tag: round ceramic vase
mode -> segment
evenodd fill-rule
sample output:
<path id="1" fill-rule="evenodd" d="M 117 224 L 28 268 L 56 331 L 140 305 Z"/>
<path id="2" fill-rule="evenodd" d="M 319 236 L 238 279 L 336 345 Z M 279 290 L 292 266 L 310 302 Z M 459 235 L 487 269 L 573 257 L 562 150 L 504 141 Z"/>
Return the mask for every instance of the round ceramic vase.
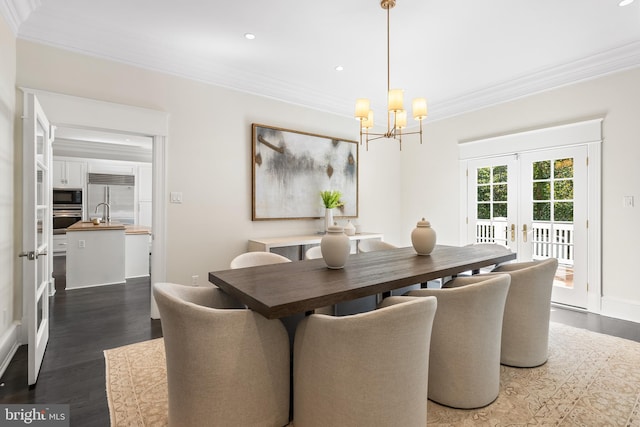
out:
<path id="1" fill-rule="evenodd" d="M 356 233 L 356 229 L 354 225 L 352 224 L 350 220 L 348 220 L 347 224 L 344 228 L 344 233 L 348 236 L 354 236 Z"/>
<path id="2" fill-rule="evenodd" d="M 325 262 L 330 269 L 340 269 L 344 267 L 348 258 L 350 251 L 350 243 L 349 238 L 343 233 L 343 228 L 336 225 L 328 227 L 327 233 L 322 237 L 320 246 L 322 255 Z"/>
<path id="3" fill-rule="evenodd" d="M 429 255 L 434 249 L 436 242 L 436 233 L 431 227 L 430 222 L 422 218 L 422 220 L 418 222 L 416 227 L 411 234 L 411 240 L 414 248 L 418 255 Z"/>

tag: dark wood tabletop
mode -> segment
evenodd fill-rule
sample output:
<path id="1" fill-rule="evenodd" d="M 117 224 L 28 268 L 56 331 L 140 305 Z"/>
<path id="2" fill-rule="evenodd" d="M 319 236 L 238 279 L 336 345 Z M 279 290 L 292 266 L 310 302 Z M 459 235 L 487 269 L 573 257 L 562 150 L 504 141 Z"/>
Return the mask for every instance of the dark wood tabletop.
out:
<path id="1" fill-rule="evenodd" d="M 323 259 L 308 260 L 213 272 L 209 272 L 209 281 L 251 308 L 268 318 L 278 318 L 294 314 L 308 312 L 321 307 L 366 296 L 387 292 L 391 290 L 472 270 L 515 259 L 517 255 L 501 245 L 473 245 L 461 247 L 438 245 L 429 256 L 418 256 L 411 247 L 355 254 L 351 254 L 344 268 L 337 270 L 328 269 Z"/>

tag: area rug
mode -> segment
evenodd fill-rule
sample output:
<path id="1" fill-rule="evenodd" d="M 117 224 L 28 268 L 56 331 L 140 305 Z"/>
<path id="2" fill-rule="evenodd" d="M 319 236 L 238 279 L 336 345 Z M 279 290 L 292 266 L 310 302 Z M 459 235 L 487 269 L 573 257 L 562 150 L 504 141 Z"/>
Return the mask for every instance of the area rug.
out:
<path id="1" fill-rule="evenodd" d="M 428 426 L 617 426 L 640 427 L 640 343 L 600 334 L 551 322 L 549 361 L 541 367 L 528 369 L 501 367 L 501 387 L 499 397 L 491 404 L 478 410 L 456 410 L 427 401 Z M 112 426 L 164 426 L 167 422 L 167 394 L 163 339 L 156 339 L 105 351 L 107 396 Z"/>

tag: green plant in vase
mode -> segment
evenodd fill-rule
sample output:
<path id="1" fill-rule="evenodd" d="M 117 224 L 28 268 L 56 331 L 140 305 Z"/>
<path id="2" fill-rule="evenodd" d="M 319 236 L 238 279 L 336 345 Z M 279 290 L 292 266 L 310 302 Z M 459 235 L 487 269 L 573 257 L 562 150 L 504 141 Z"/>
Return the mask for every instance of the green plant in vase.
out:
<path id="1" fill-rule="evenodd" d="M 344 205 L 344 202 L 341 201 L 342 193 L 336 190 L 326 190 L 320 192 L 324 207 L 326 208 L 325 213 L 325 231 L 329 226 L 333 225 L 333 209 Z"/>

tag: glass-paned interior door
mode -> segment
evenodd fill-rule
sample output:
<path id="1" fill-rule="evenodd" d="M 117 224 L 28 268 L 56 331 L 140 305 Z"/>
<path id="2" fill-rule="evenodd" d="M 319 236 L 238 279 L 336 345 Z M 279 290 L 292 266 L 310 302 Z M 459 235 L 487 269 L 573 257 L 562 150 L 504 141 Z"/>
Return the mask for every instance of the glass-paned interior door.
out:
<path id="1" fill-rule="evenodd" d="M 49 287 L 51 280 L 50 244 L 52 234 L 51 191 L 50 177 L 51 155 L 51 146 L 50 125 L 33 94 L 27 94 L 25 98 L 25 110 L 23 128 L 23 232 L 22 252 L 18 255 L 23 258 L 23 294 L 24 326 L 27 330 L 28 342 L 28 380 L 29 386 L 36 383 L 49 335 Z"/>

